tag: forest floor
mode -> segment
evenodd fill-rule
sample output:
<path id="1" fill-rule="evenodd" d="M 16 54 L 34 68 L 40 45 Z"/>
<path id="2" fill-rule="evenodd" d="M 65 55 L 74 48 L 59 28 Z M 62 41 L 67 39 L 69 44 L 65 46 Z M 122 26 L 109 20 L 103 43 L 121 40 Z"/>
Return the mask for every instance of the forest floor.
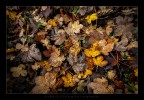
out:
<path id="1" fill-rule="evenodd" d="M 35 6 L 28 7 L 19 6 L 6 6 L 7 32 L 7 47 L 6 51 L 7 69 L 6 83 L 7 93 L 41 94 L 66 93 L 74 93 L 97 94 L 138 94 L 138 59 L 137 61 L 138 53 L 138 11 L 137 7 L 104 6 Z"/>

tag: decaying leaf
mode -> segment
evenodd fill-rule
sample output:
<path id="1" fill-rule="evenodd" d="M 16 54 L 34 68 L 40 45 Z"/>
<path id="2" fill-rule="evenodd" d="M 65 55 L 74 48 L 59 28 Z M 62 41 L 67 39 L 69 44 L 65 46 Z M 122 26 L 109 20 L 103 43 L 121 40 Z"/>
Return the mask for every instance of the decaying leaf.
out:
<path id="1" fill-rule="evenodd" d="M 65 59 L 64 55 L 62 55 L 58 56 L 55 52 L 51 54 L 51 56 L 48 61 L 49 61 L 50 65 L 54 67 L 56 67 L 60 66 Z"/>
<path id="2" fill-rule="evenodd" d="M 15 77 L 26 76 L 27 74 L 27 70 L 25 70 L 25 65 L 21 64 L 19 65 L 17 66 L 19 67 L 12 67 L 10 70 L 12 73 L 13 71 L 12 76 Z"/>
<path id="3" fill-rule="evenodd" d="M 79 20 L 78 20 L 73 23 L 71 22 L 67 25 L 69 26 L 65 28 L 66 33 L 69 35 L 74 35 L 74 33 L 80 33 L 80 29 L 84 28 L 83 27 L 83 25 L 81 24 L 79 24 Z"/>
<path id="4" fill-rule="evenodd" d="M 118 87 L 120 89 L 124 87 L 124 85 L 122 81 L 115 80 L 114 83 L 117 89 Z"/>
<path id="5" fill-rule="evenodd" d="M 66 38 L 65 31 L 61 29 L 62 30 L 59 30 L 56 34 L 55 36 L 54 34 L 55 45 L 60 45 L 64 42 Z"/>
<path id="6" fill-rule="evenodd" d="M 93 81 L 95 82 L 90 82 L 88 85 L 89 87 L 93 89 L 93 93 L 96 94 L 113 94 L 114 92 L 114 87 L 113 89 L 112 85 L 108 85 L 108 83 L 107 78 L 106 80 L 103 76 L 102 78 L 95 78 Z"/>
<path id="7" fill-rule="evenodd" d="M 84 87 L 88 86 L 87 85 L 86 81 L 85 83 L 84 80 L 80 80 L 82 81 L 79 81 L 77 89 L 78 92 L 84 92 Z"/>
<path id="8" fill-rule="evenodd" d="M 35 79 L 36 86 L 32 89 L 30 93 L 35 94 L 45 94 L 49 93 L 51 87 L 52 88 L 53 87 L 56 81 L 56 77 L 52 74 L 54 73 L 50 73 L 48 72 L 43 76 L 37 76 Z"/>
<path id="9" fill-rule="evenodd" d="M 128 46 L 127 44 L 127 48 L 128 50 L 132 48 L 138 48 L 138 41 L 135 41 L 131 42 Z"/>
<path id="10" fill-rule="evenodd" d="M 50 42 L 47 38 L 41 40 L 42 45 L 46 47 L 48 49 L 51 47 Z"/>
<path id="11" fill-rule="evenodd" d="M 117 51 L 126 51 L 127 47 L 126 47 L 128 43 L 128 39 L 126 38 L 122 38 L 122 40 L 121 41 L 116 43 L 115 48 Z"/>
<path id="12" fill-rule="evenodd" d="M 138 76 L 138 68 L 135 68 L 134 70 L 134 74 L 137 78 Z"/>
<path id="13" fill-rule="evenodd" d="M 36 49 L 36 44 L 32 44 L 28 49 L 28 51 L 27 52 L 23 52 L 18 55 L 19 58 L 20 56 L 21 61 L 24 62 L 34 62 L 34 60 L 40 61 L 42 58 L 42 56 L 40 51 L 37 47 Z"/>
<path id="14" fill-rule="evenodd" d="M 102 54 L 107 55 L 109 55 L 109 51 L 110 53 L 113 49 L 114 45 L 113 41 L 112 43 L 108 43 L 105 39 L 99 41 L 99 46 L 101 47 L 100 52 L 101 50 Z"/>
<path id="15" fill-rule="evenodd" d="M 37 70 L 41 67 L 40 66 L 36 61 L 34 65 L 32 65 L 32 68 L 33 70 Z"/>
<path id="16" fill-rule="evenodd" d="M 116 71 L 114 70 L 109 70 L 107 73 L 108 78 L 112 80 L 114 80 L 116 77 Z"/>

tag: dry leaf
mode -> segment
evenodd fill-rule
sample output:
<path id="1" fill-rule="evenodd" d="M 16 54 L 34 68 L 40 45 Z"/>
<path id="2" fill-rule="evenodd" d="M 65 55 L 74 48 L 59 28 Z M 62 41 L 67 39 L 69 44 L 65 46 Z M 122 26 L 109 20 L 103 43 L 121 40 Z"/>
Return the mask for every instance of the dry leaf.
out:
<path id="1" fill-rule="evenodd" d="M 55 52 L 51 54 L 51 56 L 48 61 L 49 61 L 50 65 L 54 67 L 58 67 L 61 66 L 62 63 L 65 59 L 64 55 L 58 56 Z"/>
<path id="2" fill-rule="evenodd" d="M 69 26 L 65 28 L 66 33 L 69 35 L 74 35 L 74 33 L 80 33 L 80 29 L 84 28 L 83 27 L 83 25 L 81 24 L 79 24 L 79 20 L 78 20 L 73 23 L 71 22 L 67 25 Z"/>
<path id="3" fill-rule="evenodd" d="M 61 29 L 55 34 L 57 35 L 54 35 L 55 45 L 60 45 L 64 42 L 66 38 L 65 31 Z"/>
<path id="4" fill-rule="evenodd" d="M 112 43 L 108 43 L 105 39 L 99 41 L 99 46 L 101 47 L 100 52 L 101 50 L 102 54 L 107 55 L 109 55 L 109 51 L 110 53 L 113 49 L 114 45 L 113 41 Z"/>
<path id="5" fill-rule="evenodd" d="M 113 94 L 114 92 L 114 88 L 110 85 L 108 85 L 108 82 L 103 76 L 101 80 L 101 78 L 96 78 L 95 77 L 94 82 L 90 82 L 88 85 L 89 87 L 93 89 L 93 93 L 96 94 Z"/>
<path id="6" fill-rule="evenodd" d="M 116 43 L 115 48 L 117 51 L 126 51 L 127 47 L 126 47 L 128 43 L 128 39 L 126 38 L 122 38 L 122 40 L 121 41 Z"/>
<path id="7" fill-rule="evenodd" d="M 13 77 L 26 76 L 27 74 L 27 70 L 25 70 L 25 65 L 21 64 L 17 67 L 13 67 L 9 70 L 12 72 L 13 72 L 12 75 Z"/>
<path id="8" fill-rule="evenodd" d="M 137 78 L 138 76 L 138 68 L 137 66 L 134 70 L 134 74 Z"/>
<path id="9" fill-rule="evenodd" d="M 32 65 L 32 68 L 33 70 L 37 70 L 41 67 L 40 66 L 36 61 L 34 65 Z"/>
<path id="10" fill-rule="evenodd" d="M 116 77 L 116 71 L 114 70 L 109 70 L 107 73 L 108 78 L 112 80 L 114 80 Z"/>
<path id="11" fill-rule="evenodd" d="M 41 40 L 42 45 L 46 47 L 48 49 L 51 47 L 49 39 L 46 38 Z"/>
<path id="12" fill-rule="evenodd" d="M 116 87 L 120 89 L 124 87 L 124 85 L 122 81 L 115 80 L 114 83 Z"/>

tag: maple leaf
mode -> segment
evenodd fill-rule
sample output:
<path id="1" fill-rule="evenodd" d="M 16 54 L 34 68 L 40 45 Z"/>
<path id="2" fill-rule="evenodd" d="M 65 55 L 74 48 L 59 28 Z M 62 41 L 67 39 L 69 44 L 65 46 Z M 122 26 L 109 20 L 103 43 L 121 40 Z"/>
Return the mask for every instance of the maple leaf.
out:
<path id="1" fill-rule="evenodd" d="M 56 67 L 60 66 L 65 59 L 64 55 L 58 56 L 54 51 L 51 55 L 51 56 L 48 61 L 49 61 L 50 65 L 54 67 Z"/>
<path id="2" fill-rule="evenodd" d="M 62 76 L 62 78 L 64 82 L 64 87 L 71 87 L 75 86 L 76 83 L 74 83 L 73 78 L 73 77 L 70 73 L 67 73 L 66 76 Z"/>
<path id="3" fill-rule="evenodd" d="M 114 88 L 110 85 L 108 85 L 108 83 L 107 78 L 106 80 L 103 76 L 102 78 L 95 78 L 93 81 L 95 82 L 91 82 L 88 84 L 88 88 L 89 87 L 93 89 L 93 93 L 96 94 L 110 94 L 114 93 Z"/>
<path id="4" fill-rule="evenodd" d="M 108 43 L 105 39 L 101 40 L 99 42 L 99 47 L 101 47 L 100 52 L 101 50 L 102 54 L 107 55 L 109 55 L 109 51 L 110 53 L 113 49 L 114 45 L 113 41 L 112 43 Z"/>
<path id="5" fill-rule="evenodd" d="M 108 63 L 106 60 L 104 60 L 103 56 L 99 56 L 95 58 L 93 58 L 93 61 L 94 65 L 102 67 L 106 66 Z"/>
<path id="6" fill-rule="evenodd" d="M 54 35 L 55 45 L 60 45 L 64 42 L 66 38 L 65 31 L 61 29 Z"/>
<path id="7" fill-rule="evenodd" d="M 48 25 L 49 24 L 55 27 L 57 26 L 57 21 L 55 19 L 51 19 L 48 21 Z"/>
<path id="8" fill-rule="evenodd" d="M 36 61 L 34 65 L 32 65 L 32 68 L 33 70 L 37 70 L 41 67 L 40 66 Z"/>
<path id="9" fill-rule="evenodd" d="M 42 56 L 40 51 L 37 47 L 36 49 L 36 44 L 32 44 L 28 49 L 28 51 L 20 53 L 18 56 L 19 57 L 20 57 L 22 62 L 34 62 L 32 61 L 36 60 L 40 61 L 42 58 Z"/>
<path id="10" fill-rule="evenodd" d="M 97 13 L 92 13 L 94 14 L 89 15 L 85 18 L 90 25 L 91 23 L 91 22 L 98 19 Z"/>
<path id="11" fill-rule="evenodd" d="M 25 65 L 21 64 L 19 65 L 17 66 L 19 67 L 12 67 L 10 70 L 12 73 L 13 71 L 12 75 L 13 77 L 26 76 L 27 74 L 27 70 L 25 70 Z"/>
<path id="12" fill-rule="evenodd" d="M 126 38 L 122 38 L 122 40 L 121 41 L 116 43 L 115 48 L 117 51 L 126 51 L 127 47 L 126 47 L 128 43 L 128 39 Z"/>
<path id="13" fill-rule="evenodd" d="M 50 87 L 51 89 L 54 85 L 56 81 L 56 77 L 52 74 L 54 73 L 50 73 L 48 72 L 43 76 L 37 76 L 35 79 L 36 86 L 32 89 L 30 93 L 35 94 L 46 94 L 50 92 Z"/>
<path id="14" fill-rule="evenodd" d="M 42 45 L 46 47 L 48 49 L 51 47 L 49 39 L 46 38 L 41 40 Z"/>
<path id="15" fill-rule="evenodd" d="M 80 29 L 84 28 L 83 27 L 83 25 L 81 24 L 79 24 L 79 20 L 78 20 L 73 23 L 71 22 L 67 25 L 69 26 L 65 28 L 66 33 L 69 35 L 74 35 L 74 33 L 80 33 Z"/>
<path id="16" fill-rule="evenodd" d="M 83 62 L 85 62 L 85 57 L 83 53 L 82 56 L 78 55 L 78 57 L 73 56 L 70 52 L 69 55 L 67 58 L 67 60 L 72 67 L 72 68 L 74 71 L 74 72 L 78 74 L 79 73 L 84 70 L 84 69 L 86 66 L 87 65 Z"/>
<path id="17" fill-rule="evenodd" d="M 112 80 L 114 80 L 116 77 L 116 71 L 114 70 L 109 70 L 107 73 L 108 78 Z"/>

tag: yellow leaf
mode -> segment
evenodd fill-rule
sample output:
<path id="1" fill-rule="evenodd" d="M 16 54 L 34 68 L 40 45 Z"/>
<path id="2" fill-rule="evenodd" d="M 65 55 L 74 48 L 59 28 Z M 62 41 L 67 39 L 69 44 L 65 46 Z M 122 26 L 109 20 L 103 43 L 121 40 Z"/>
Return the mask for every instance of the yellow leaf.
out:
<path id="1" fill-rule="evenodd" d="M 84 52 L 87 57 L 91 57 L 91 55 L 89 49 L 85 49 Z"/>
<path id="2" fill-rule="evenodd" d="M 114 40 L 114 43 L 116 43 L 120 40 L 118 38 L 114 38 L 113 42 Z"/>
<path id="3" fill-rule="evenodd" d="M 87 20 L 88 24 L 91 24 L 91 21 L 97 20 L 98 18 L 97 14 L 95 13 L 91 14 L 93 15 L 88 15 L 85 19 Z"/>
<path id="4" fill-rule="evenodd" d="M 83 73 L 79 73 L 78 76 L 79 79 L 83 77 Z"/>
<path id="5" fill-rule="evenodd" d="M 49 24 L 55 27 L 57 26 L 57 22 L 56 24 L 57 21 L 54 19 L 50 19 L 48 22 Z"/>
<path id="6" fill-rule="evenodd" d="M 134 74 L 137 78 L 138 76 L 138 68 L 135 68 L 134 70 Z"/>
<path id="7" fill-rule="evenodd" d="M 6 52 L 6 53 L 10 53 L 16 51 L 14 48 L 9 48 L 11 49 L 7 49 Z"/>
<path id="8" fill-rule="evenodd" d="M 15 20 L 16 16 L 16 12 L 10 12 L 7 10 L 6 12 L 9 17 L 11 20 Z"/>
<path id="9" fill-rule="evenodd" d="M 92 75 L 92 71 L 88 69 L 86 69 L 86 71 L 84 73 L 83 78 L 85 78 L 89 75 Z"/>
<path id="10" fill-rule="evenodd" d="M 64 82 L 64 87 L 72 87 L 76 84 L 75 83 L 73 80 L 73 76 L 69 73 L 67 73 L 65 77 L 64 75 L 62 78 Z"/>
<path id="11" fill-rule="evenodd" d="M 95 57 L 101 54 L 100 51 L 96 50 L 93 52 L 92 52 L 91 56 L 94 57 Z"/>
<path id="12" fill-rule="evenodd" d="M 104 60 L 103 56 L 98 56 L 97 58 L 93 58 L 93 61 L 95 66 L 96 65 L 96 66 L 100 66 L 100 67 L 106 66 L 108 62 L 106 60 Z M 104 61 L 103 60 L 104 60 Z"/>

